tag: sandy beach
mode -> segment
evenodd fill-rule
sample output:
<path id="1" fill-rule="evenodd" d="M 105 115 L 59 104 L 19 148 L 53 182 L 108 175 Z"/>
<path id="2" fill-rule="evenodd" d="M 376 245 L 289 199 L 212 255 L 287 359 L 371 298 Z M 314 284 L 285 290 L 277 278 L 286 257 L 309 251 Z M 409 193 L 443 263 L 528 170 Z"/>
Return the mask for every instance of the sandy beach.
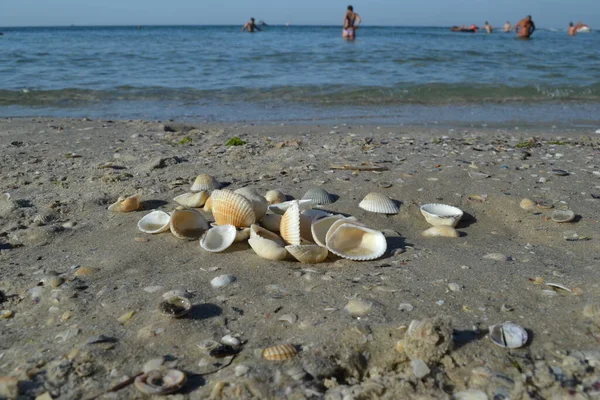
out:
<path id="1" fill-rule="evenodd" d="M 169 399 L 529 399 L 598 398 L 600 392 L 600 136 L 591 129 L 560 130 L 324 125 L 183 124 L 174 122 L 91 120 L 87 119 L 9 118 L 0 119 L 1 177 L 0 234 L 0 398 L 38 399 L 145 399 L 130 381 L 149 362 L 186 372 L 188 381 Z M 188 191 L 197 174 L 208 173 L 232 190 L 251 186 L 262 194 L 274 188 L 297 200 L 310 188 L 322 187 L 338 199 L 322 209 L 351 216 L 387 236 L 387 253 L 374 261 L 356 262 L 330 255 L 325 262 L 313 265 L 290 261 L 271 261 L 258 257 L 246 242 L 238 243 L 222 253 L 207 253 L 197 242 L 178 239 L 168 232 L 152 236 L 138 231 L 136 223 L 151 210 L 174 211 L 173 197 Z M 426 238 L 420 234 L 430 227 L 418 210 L 424 203 L 444 203 L 461 208 L 465 215 L 457 227 L 460 238 Z M 513 350 L 498 346 L 489 339 L 488 327 L 511 320 L 528 331 L 527 344 Z M 193 307 L 190 314 L 176 320 L 160 313 L 158 306 L 165 291 L 188 291 Z M 397 215 L 370 214 L 357 205 L 370 192 L 382 192 L 401 205 Z M 200 346 L 208 340 L 219 342 L 228 334 L 241 342 L 234 354 L 219 358 Z M 141 193 L 143 210 L 116 214 L 106 210 L 120 195 Z M 283 362 L 262 359 L 262 349 L 281 344 L 294 344 L 299 354 Z M 565 209 L 577 215 L 571 223 L 552 221 L 552 212 Z M 234 275 L 235 281 L 222 288 L 211 287 L 210 280 L 224 274 Z M 380 171 L 357 171 L 332 168 L 346 165 L 382 167 Z M 350 315 L 345 305 L 358 302 L 367 308 L 359 315 Z M 417 337 L 411 337 L 408 328 L 413 320 L 423 321 Z M 233 137 L 239 137 L 245 145 L 224 146 Z M 527 210 L 519 205 L 524 198 L 535 203 Z M 200 210 L 210 222 L 212 214 Z"/>

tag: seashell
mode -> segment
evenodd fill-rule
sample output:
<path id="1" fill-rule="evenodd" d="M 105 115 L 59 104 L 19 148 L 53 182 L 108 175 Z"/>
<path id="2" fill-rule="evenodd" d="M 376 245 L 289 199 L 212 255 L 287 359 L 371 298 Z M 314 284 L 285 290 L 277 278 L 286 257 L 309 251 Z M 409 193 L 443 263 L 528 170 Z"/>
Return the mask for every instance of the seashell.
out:
<path id="1" fill-rule="evenodd" d="M 282 216 L 278 214 L 267 214 L 261 219 L 260 223 L 263 227 L 272 232 L 278 232 L 280 231 L 280 227 Z"/>
<path id="2" fill-rule="evenodd" d="M 572 221 L 575 217 L 575 213 L 571 210 L 555 210 L 551 215 L 552 222 L 553 221 L 559 223 L 563 223 Z"/>
<path id="3" fill-rule="evenodd" d="M 359 222 L 358 221 L 355 217 L 349 217 L 347 218 L 343 218 L 339 220 L 334 222 L 328 230 L 326 235 L 325 238 L 325 245 L 327 245 L 327 241 L 331 239 L 330 238 L 338 227 L 345 223 L 360 226 L 366 227 L 367 226 Z"/>
<path id="4" fill-rule="evenodd" d="M 307 243 L 314 243 L 314 242 L 311 229 L 313 219 L 308 216 L 301 214 L 300 215 L 300 233 L 301 241 Z"/>
<path id="5" fill-rule="evenodd" d="M 422 232 L 422 236 L 427 237 L 438 237 L 455 238 L 459 238 L 460 234 L 457 230 L 450 226 L 441 225 L 439 226 L 434 226 Z"/>
<path id="6" fill-rule="evenodd" d="M 356 261 L 371 260 L 381 257 L 385 252 L 387 248 L 387 242 L 385 237 L 381 232 L 362 226 L 350 223 L 343 223 L 335 229 L 332 235 L 326 238 L 327 249 L 333 253 L 341 257 Z"/>
<path id="7" fill-rule="evenodd" d="M 238 189 L 233 192 L 241 195 L 251 202 L 255 215 L 255 220 L 257 221 L 263 218 L 266 212 L 269 205 L 268 201 L 255 190 L 256 189 L 246 187 Z"/>
<path id="8" fill-rule="evenodd" d="M 186 373 L 173 369 L 164 370 L 160 369 L 161 370 L 156 370 L 140 375 L 135 378 L 134 384 L 137 389 L 144 394 L 149 395 L 163 395 L 175 392 L 183 387 L 186 381 Z"/>
<path id="9" fill-rule="evenodd" d="M 190 190 L 193 192 L 204 191 L 212 191 L 220 188 L 221 184 L 212 176 L 207 174 L 199 174 L 196 178 Z"/>
<path id="10" fill-rule="evenodd" d="M 520 208 L 524 209 L 525 210 L 529 210 L 533 209 L 536 205 L 536 203 L 532 200 L 525 198 L 521 200 L 520 204 Z"/>
<path id="11" fill-rule="evenodd" d="M 358 299 L 353 299 L 348 302 L 344 308 L 345 311 L 349 313 L 353 317 L 358 317 L 366 315 L 372 308 L 373 303 Z"/>
<path id="12" fill-rule="evenodd" d="M 210 197 L 212 200 L 212 213 L 217 224 L 222 225 L 230 224 L 239 227 L 248 227 L 255 223 L 256 217 L 252 203 L 241 195 L 227 190 L 215 190 Z"/>
<path id="13" fill-rule="evenodd" d="M 485 259 L 495 260 L 494 261 L 506 262 L 510 261 L 511 258 L 501 253 L 489 253 L 485 255 L 482 257 Z"/>
<path id="14" fill-rule="evenodd" d="M 224 274 L 216 277 L 211 280 L 210 283 L 213 288 L 220 288 L 225 287 L 231 284 L 237 280 L 237 278 L 233 275 L 228 274 Z"/>
<path id="15" fill-rule="evenodd" d="M 337 214 L 317 220 L 313 221 L 311 227 L 311 231 L 313 238 L 314 242 L 320 246 L 325 247 L 326 245 L 326 237 L 327 233 L 333 224 L 338 220 L 345 219 L 343 215 Z"/>
<path id="16" fill-rule="evenodd" d="M 208 197 L 210 198 L 207 198 L 204 205 L 203 210 L 207 212 L 212 212 L 212 197 Z"/>
<path id="17" fill-rule="evenodd" d="M 210 195 L 207 191 L 201 191 L 199 192 L 195 192 L 185 193 L 181 195 L 175 197 L 173 200 L 179 204 L 186 207 L 193 208 L 198 208 L 203 206 Z"/>
<path id="18" fill-rule="evenodd" d="M 149 213 L 139 220 L 137 225 L 139 230 L 145 233 L 155 234 L 168 231 L 170 226 L 171 217 L 167 212 L 157 210 Z"/>
<path id="19" fill-rule="evenodd" d="M 310 209 L 301 212 L 301 216 L 305 216 L 310 218 L 312 221 L 328 217 L 335 215 L 333 214 L 322 210 L 316 209 Z"/>
<path id="20" fill-rule="evenodd" d="M 171 232 L 177 237 L 183 239 L 195 239 L 200 237 L 204 231 L 208 229 L 208 223 L 202 215 L 202 214 L 197 211 L 190 209 L 177 209 L 171 214 L 170 228 Z"/>
<path id="21" fill-rule="evenodd" d="M 150 360 L 145 363 L 142 369 L 143 372 L 146 373 L 162 368 L 163 364 L 164 364 L 165 360 L 162 356 L 161 358 L 157 358 L 153 359 Z"/>
<path id="22" fill-rule="evenodd" d="M 237 236 L 237 229 L 232 225 L 219 225 L 208 230 L 200 240 L 200 246 L 205 250 L 211 252 L 222 252 L 233 244 Z"/>
<path id="23" fill-rule="evenodd" d="M 294 314 L 283 314 L 285 315 L 281 315 L 277 320 L 279 321 L 286 322 L 291 325 L 292 325 L 296 322 L 298 317 Z"/>
<path id="24" fill-rule="evenodd" d="M 271 205 L 267 209 L 276 214 L 283 215 L 291 205 L 297 202 L 300 210 L 300 212 L 311 209 L 313 205 L 312 200 L 304 199 L 306 200 L 296 200 L 288 201 Z"/>
<path id="25" fill-rule="evenodd" d="M 225 345 L 228 345 L 235 348 L 240 346 L 241 345 L 241 341 L 237 338 L 229 334 L 224 336 L 221 339 L 221 343 Z"/>
<path id="26" fill-rule="evenodd" d="M 489 327 L 489 336 L 493 343 L 499 346 L 507 348 L 518 348 L 526 344 L 528 339 L 527 331 L 523 328 L 511 322 L 505 322 L 503 323 L 494 325 Z"/>
<path id="27" fill-rule="evenodd" d="M 373 192 L 366 195 L 364 199 L 359 203 L 359 207 L 364 210 L 370 212 L 386 214 L 396 214 L 399 212 L 399 208 L 397 204 L 387 196 L 384 194 L 376 192 Z"/>
<path id="28" fill-rule="evenodd" d="M 286 244 L 297 245 L 301 245 L 300 220 L 300 210 L 299 206 L 298 201 L 293 201 L 282 217 L 280 227 L 280 232 L 281 236 Z"/>
<path id="29" fill-rule="evenodd" d="M 282 247 L 284 246 L 284 242 L 282 238 L 276 234 L 258 225 L 254 224 L 250 227 L 250 239 L 255 238 L 261 238 L 270 240 L 275 242 Z"/>
<path id="30" fill-rule="evenodd" d="M 242 228 L 240 229 L 236 229 L 236 234 L 234 242 L 242 242 L 248 240 L 250 236 L 251 230 L 250 228 Z"/>
<path id="31" fill-rule="evenodd" d="M 189 299 L 193 297 L 192 293 L 188 291 L 179 289 L 175 289 L 165 292 L 162 296 L 163 300 L 167 300 L 172 297 L 183 297 L 187 299 Z"/>
<path id="32" fill-rule="evenodd" d="M 543 201 L 539 201 L 538 203 L 537 201 L 536 207 L 540 209 L 544 209 L 546 210 L 554 208 L 554 205 L 549 202 Z"/>
<path id="33" fill-rule="evenodd" d="M 129 212 L 137 210 L 140 208 L 140 203 L 141 195 L 134 195 L 132 196 L 123 196 L 119 197 L 117 201 L 113 204 L 108 207 L 108 210 L 114 212 Z"/>
<path id="34" fill-rule="evenodd" d="M 191 302 L 187 297 L 174 295 L 162 301 L 159 305 L 159 310 L 164 314 L 175 318 L 179 318 L 187 314 L 191 310 L 192 306 Z"/>
<path id="35" fill-rule="evenodd" d="M 252 230 L 248 242 L 257 255 L 262 258 L 277 261 L 281 261 L 285 259 L 288 253 L 283 244 L 283 241 L 275 234 L 253 224 L 253 228 L 255 226 L 263 231 L 259 235 Z"/>
<path id="36" fill-rule="evenodd" d="M 286 196 L 281 191 L 277 190 L 269 190 L 264 196 L 267 201 L 270 205 L 275 204 L 281 203 L 286 201 Z"/>
<path id="37" fill-rule="evenodd" d="M 449 205 L 432 203 L 423 205 L 420 208 L 421 213 L 425 218 L 427 222 L 434 226 L 448 226 L 455 227 L 463 215 L 463 211 L 458 208 Z"/>
<path id="38" fill-rule="evenodd" d="M 312 188 L 307 191 L 302 198 L 302 200 L 311 200 L 314 205 L 323 205 L 330 204 L 334 202 L 334 200 L 330 194 L 325 190 L 321 188 Z"/>
<path id="39" fill-rule="evenodd" d="M 328 249 L 315 244 L 308 244 L 306 245 L 291 245 L 284 247 L 294 258 L 303 263 L 313 264 L 323 262 L 327 257 L 328 253 Z"/>
<path id="40" fill-rule="evenodd" d="M 298 354 L 298 350 L 294 345 L 290 344 L 282 344 L 263 349 L 262 356 L 265 360 L 273 361 L 282 361 L 293 358 Z"/>
<path id="41" fill-rule="evenodd" d="M 562 284 L 558 283 L 553 283 L 547 282 L 549 283 L 545 283 L 545 285 L 555 290 L 563 290 L 568 292 L 573 293 L 573 290 Z"/>

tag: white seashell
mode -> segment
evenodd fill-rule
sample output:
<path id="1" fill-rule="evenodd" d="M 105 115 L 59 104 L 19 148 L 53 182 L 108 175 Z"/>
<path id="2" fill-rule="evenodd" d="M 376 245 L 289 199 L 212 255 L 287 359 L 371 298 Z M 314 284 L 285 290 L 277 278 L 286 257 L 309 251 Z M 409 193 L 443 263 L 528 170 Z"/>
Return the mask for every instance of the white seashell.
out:
<path id="1" fill-rule="evenodd" d="M 227 190 L 214 190 L 210 198 L 212 205 L 212 213 L 217 224 L 222 225 L 230 224 L 239 227 L 248 227 L 256 222 L 256 215 L 251 202 L 241 195 Z"/>
<path id="2" fill-rule="evenodd" d="M 399 208 L 397 204 L 387 196 L 381 193 L 373 192 L 366 195 L 364 199 L 359 203 L 359 207 L 362 209 L 370 212 L 386 214 L 396 214 L 399 212 Z"/>
<path id="3" fill-rule="evenodd" d="M 281 191 L 277 190 L 269 190 L 264 196 L 270 205 L 275 204 L 281 203 L 286 201 L 286 196 Z"/>
<path id="4" fill-rule="evenodd" d="M 427 222 L 434 226 L 448 226 L 455 227 L 463 216 L 463 211 L 456 207 L 443 204 L 432 203 L 430 204 L 425 204 L 420 207 L 421 214 L 424 216 Z"/>
<path id="5" fill-rule="evenodd" d="M 356 261 L 371 260 L 381 257 L 385 252 L 387 248 L 387 242 L 385 237 L 381 232 L 362 226 L 351 223 L 341 223 L 335 230 L 326 240 L 327 249 L 333 253 L 341 257 Z"/>
<path id="6" fill-rule="evenodd" d="M 292 201 L 292 203 L 286 211 L 283 216 L 281 220 L 280 228 L 280 232 L 281 236 L 286 244 L 297 245 L 301 245 L 300 218 L 300 210 L 298 201 Z"/>
<path id="7" fill-rule="evenodd" d="M 165 359 L 163 358 L 154 358 L 156 359 L 152 359 L 145 363 L 142 369 L 143 373 L 147 373 L 151 371 L 156 370 L 161 368 L 165 361 Z"/>
<path id="8" fill-rule="evenodd" d="M 313 205 L 312 200 L 291 200 L 293 201 L 288 201 L 271 205 L 267 208 L 272 212 L 276 214 L 283 215 L 290 206 L 296 202 L 298 203 L 300 211 L 301 212 L 312 208 Z"/>
<path id="9" fill-rule="evenodd" d="M 213 288 L 221 288 L 227 286 L 236 281 L 236 277 L 232 275 L 226 274 L 215 277 L 210 282 L 210 283 Z"/>
<path id="10" fill-rule="evenodd" d="M 563 223 L 572 221 L 575 217 L 575 213 L 571 210 L 555 210 L 551 215 L 552 222 L 553 221 L 559 223 Z"/>
<path id="11" fill-rule="evenodd" d="M 236 228 L 232 225 L 219 225 L 208 230 L 200 240 L 200 246 L 205 250 L 211 252 L 221 252 L 228 248 L 236 240 L 237 232 Z"/>
<path id="12" fill-rule="evenodd" d="M 257 255 L 262 258 L 275 261 L 280 261 L 284 260 L 287 256 L 288 252 L 283 246 L 276 242 L 259 236 L 253 237 L 251 236 L 248 242 Z"/>
<path id="13" fill-rule="evenodd" d="M 457 230 L 450 226 L 442 225 L 434 226 L 422 232 L 422 236 L 427 237 L 438 237 L 455 238 L 459 238 L 460 234 Z"/>
<path id="14" fill-rule="evenodd" d="M 489 327 L 489 336 L 493 343 L 499 346 L 507 348 L 518 348 L 526 344 L 528 340 L 528 335 L 525 329 L 511 322 L 505 322 L 503 323 L 494 325 Z"/>
<path id="15" fill-rule="evenodd" d="M 354 317 L 358 317 L 366 315 L 372 308 L 372 304 L 373 303 L 358 299 L 351 300 L 345 305 L 344 310 Z"/>
<path id="16" fill-rule="evenodd" d="M 545 283 L 545 285 L 552 288 L 553 289 L 558 289 L 566 291 L 572 293 L 573 291 L 573 290 L 562 284 L 557 283 L 553 283 L 547 282 L 549 283 Z"/>
<path id="17" fill-rule="evenodd" d="M 198 208 L 203 206 L 210 195 L 207 191 L 201 191 L 199 192 L 195 192 L 185 193 L 181 195 L 175 197 L 173 200 L 179 204 L 186 207 L 194 208 Z"/>
<path id="18" fill-rule="evenodd" d="M 345 219 L 343 215 L 337 214 L 317 220 L 313 221 L 311 228 L 311 232 L 313 237 L 314 242 L 323 247 L 327 246 L 326 245 L 326 237 L 327 233 L 333 224 L 338 220 Z"/>
<path id="19" fill-rule="evenodd" d="M 288 252 L 296 259 L 302 263 L 313 264 L 323 262 L 327 257 L 328 253 L 328 249 L 315 244 L 309 244 L 307 245 L 290 245 L 285 247 Z"/>
<path id="20" fill-rule="evenodd" d="M 300 231 L 301 241 L 305 243 L 314 243 L 314 242 L 311 229 L 313 220 L 308 216 L 300 214 Z"/>
<path id="21" fill-rule="evenodd" d="M 212 176 L 207 174 L 199 174 L 196 178 L 190 190 L 193 192 L 200 191 L 212 191 L 220 188 L 221 184 Z"/>
<path id="22" fill-rule="evenodd" d="M 294 314 L 286 314 L 282 315 L 276 320 L 289 323 L 290 325 L 294 324 L 297 320 L 298 317 Z"/>
<path id="23" fill-rule="evenodd" d="M 204 231 L 208 229 L 208 223 L 199 212 L 191 209 L 177 209 L 171 214 L 170 228 L 171 232 L 177 237 L 183 239 L 196 239 L 200 237 Z"/>
<path id="24" fill-rule="evenodd" d="M 301 212 L 301 216 L 305 216 L 310 218 L 312 221 L 328 217 L 335 215 L 333 214 L 322 210 L 316 209 L 310 209 Z"/>
<path id="25" fill-rule="evenodd" d="M 279 232 L 282 216 L 278 214 L 267 214 L 261 219 L 260 223 L 263 227 L 272 232 Z"/>
<path id="26" fill-rule="evenodd" d="M 114 212 L 129 212 L 138 210 L 140 207 L 140 203 L 141 195 L 134 195 L 132 196 L 125 196 L 119 197 L 117 201 L 113 204 L 108 207 L 108 210 Z"/>
<path id="27" fill-rule="evenodd" d="M 256 189 L 246 187 L 238 189 L 233 192 L 241 195 L 251 202 L 253 209 L 255 213 L 255 220 L 257 221 L 263 218 L 266 212 L 269 205 L 268 201 L 255 190 Z"/>
<path id="28" fill-rule="evenodd" d="M 241 345 L 241 341 L 237 338 L 231 335 L 226 335 L 221 338 L 221 342 L 222 344 L 229 345 L 235 348 L 240 346 Z"/>
<path id="29" fill-rule="evenodd" d="M 325 237 L 325 245 L 327 245 L 327 241 L 330 240 L 331 237 L 337 228 L 343 224 L 350 224 L 358 226 L 366 227 L 367 226 L 362 223 L 358 222 L 358 220 L 354 217 L 350 217 L 346 218 L 343 218 L 339 220 L 334 222 L 329 228 Z"/>
<path id="30" fill-rule="evenodd" d="M 254 224 L 250 227 L 250 239 L 255 238 L 260 238 L 267 239 L 273 241 L 282 247 L 284 246 L 284 242 L 282 238 L 276 234 L 258 225 Z"/>
<path id="31" fill-rule="evenodd" d="M 144 394 L 152 396 L 153 395 L 163 395 L 175 392 L 181 388 L 186 382 L 186 373 L 173 369 L 165 370 L 159 369 L 161 370 L 156 370 L 140 375 L 135 378 L 134 384 L 137 389 Z"/>
<path id="32" fill-rule="evenodd" d="M 250 236 L 251 229 L 249 228 L 242 228 L 240 229 L 236 229 L 236 234 L 234 242 L 242 242 L 248 240 Z"/>
<path id="33" fill-rule="evenodd" d="M 302 200 L 311 200 L 314 205 L 323 205 L 330 204 L 334 202 L 332 196 L 325 190 L 321 188 L 312 188 L 306 192 L 302 198 Z"/>
<path id="34" fill-rule="evenodd" d="M 167 212 L 157 210 L 149 213 L 139 220 L 137 225 L 139 230 L 145 233 L 155 234 L 168 231 L 170 226 L 171 217 Z"/>

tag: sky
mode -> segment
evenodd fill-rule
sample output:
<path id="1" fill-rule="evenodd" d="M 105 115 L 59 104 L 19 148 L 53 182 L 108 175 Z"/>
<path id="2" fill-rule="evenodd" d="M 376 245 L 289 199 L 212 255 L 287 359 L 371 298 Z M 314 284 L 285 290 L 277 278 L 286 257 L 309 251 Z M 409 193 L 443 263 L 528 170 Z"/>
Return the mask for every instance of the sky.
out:
<path id="1" fill-rule="evenodd" d="M 337 0 L 159 0 L 1 0 L 0 5 L 0 27 L 21 26 L 96 25 L 190 25 L 243 24 L 251 17 L 273 24 L 291 23 L 297 25 L 313 24 L 324 25 L 339 25 L 349 2 Z M 454 0 L 365 0 L 353 2 L 354 10 L 361 15 L 364 25 L 450 26 L 475 23 L 480 25 L 487 20 L 493 25 L 499 26 L 508 20 L 514 22 L 530 13 L 539 27 L 563 28 L 571 21 L 576 22 L 580 21 L 600 29 L 600 0 Z"/>

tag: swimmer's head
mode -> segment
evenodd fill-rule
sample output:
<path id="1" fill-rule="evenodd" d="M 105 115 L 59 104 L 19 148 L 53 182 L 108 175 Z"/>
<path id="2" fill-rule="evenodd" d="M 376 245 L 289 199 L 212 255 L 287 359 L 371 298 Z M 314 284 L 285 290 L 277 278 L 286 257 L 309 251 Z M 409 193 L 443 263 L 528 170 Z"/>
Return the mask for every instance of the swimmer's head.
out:
<path id="1" fill-rule="evenodd" d="M 353 7 L 354 6 L 350 5 L 346 8 L 350 11 L 353 11 Z"/>

